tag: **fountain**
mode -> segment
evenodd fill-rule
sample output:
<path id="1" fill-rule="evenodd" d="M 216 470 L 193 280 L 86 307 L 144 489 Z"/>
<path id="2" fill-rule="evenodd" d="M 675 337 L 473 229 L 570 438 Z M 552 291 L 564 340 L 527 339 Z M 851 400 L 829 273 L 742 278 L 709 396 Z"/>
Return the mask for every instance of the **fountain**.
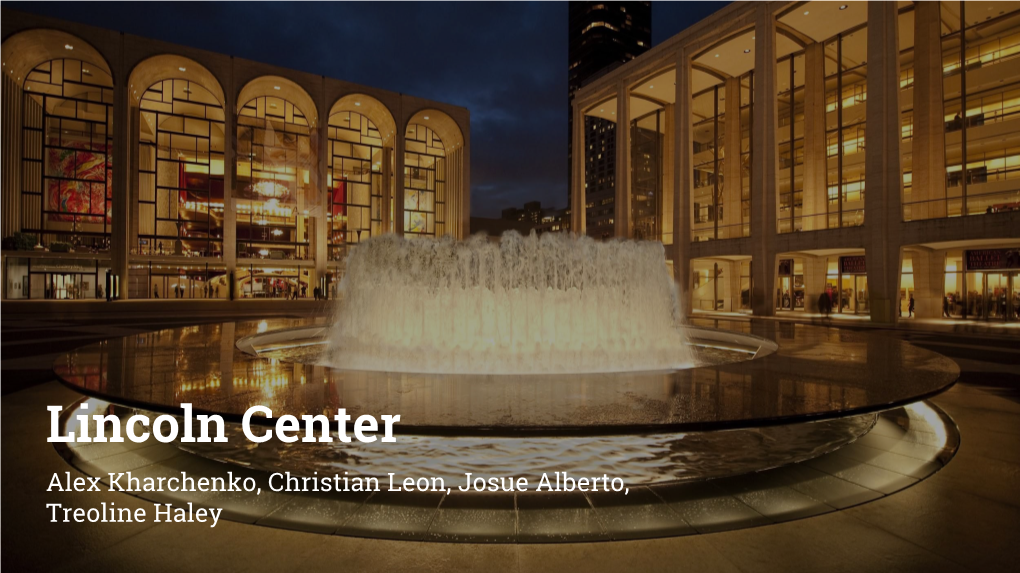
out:
<path id="1" fill-rule="evenodd" d="M 693 360 L 682 325 L 677 292 L 666 265 L 662 244 L 649 242 L 617 241 L 602 242 L 559 234 L 523 236 L 509 231 L 498 244 L 479 236 L 460 243 L 449 238 L 434 240 L 405 240 L 392 235 L 371 239 L 352 251 L 340 289 L 341 297 L 334 314 L 327 361 L 332 366 L 349 370 L 459 374 L 548 374 L 671 370 L 692 366 Z"/>

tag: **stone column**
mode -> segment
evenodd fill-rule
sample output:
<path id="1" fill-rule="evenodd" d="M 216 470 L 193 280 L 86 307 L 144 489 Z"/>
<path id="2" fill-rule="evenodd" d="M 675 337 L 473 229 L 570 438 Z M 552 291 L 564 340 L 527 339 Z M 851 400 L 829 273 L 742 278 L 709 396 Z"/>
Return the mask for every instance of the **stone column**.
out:
<path id="1" fill-rule="evenodd" d="M 675 93 L 676 108 L 680 111 L 674 114 L 673 134 L 674 148 L 674 163 L 673 186 L 677 191 L 674 197 L 672 216 L 674 233 L 673 249 L 674 273 L 678 287 L 682 310 L 690 314 L 691 308 L 692 269 L 690 257 L 691 247 L 691 205 L 693 184 L 692 105 L 692 72 L 689 55 L 684 49 L 678 53 Z"/>
<path id="2" fill-rule="evenodd" d="M 408 122 L 401 118 L 397 127 L 393 145 L 394 163 L 393 171 L 394 183 L 393 232 L 400 236 L 404 236 L 404 191 L 405 181 L 404 164 L 405 158 L 404 153 Z M 397 117 L 402 117 L 402 104 Z"/>
<path id="3" fill-rule="evenodd" d="M 751 233 L 753 247 L 752 284 L 752 309 L 755 316 L 773 316 L 775 312 L 775 297 L 777 266 L 775 243 L 777 220 L 777 206 L 776 195 L 778 164 L 776 129 L 778 122 L 776 71 L 776 24 L 770 5 L 763 3 L 756 5 L 755 43 L 755 60 L 753 116 L 751 195 L 752 210 Z"/>
<path id="4" fill-rule="evenodd" d="M 725 265 L 725 269 L 726 281 L 728 288 L 724 310 L 731 312 L 736 312 L 740 310 L 741 286 L 741 282 L 740 261 L 730 261 L 725 263 L 719 263 Z"/>
<path id="5" fill-rule="evenodd" d="M 912 161 L 912 193 L 910 209 L 910 220 L 946 217 L 946 201 L 919 203 L 915 202 L 946 198 L 943 83 L 940 6 L 937 2 L 915 2 L 913 112 Z"/>
<path id="6" fill-rule="evenodd" d="M 224 191 L 223 203 L 224 207 L 223 238 L 223 261 L 226 271 L 226 280 L 230 281 L 237 268 L 237 222 L 235 193 L 237 162 L 237 115 L 236 88 L 233 84 L 233 71 L 232 69 L 230 85 L 224 86 L 225 95 L 224 118 Z M 228 299 L 235 288 L 234 284 L 228 284 L 225 295 Z"/>
<path id="7" fill-rule="evenodd" d="M 674 176 L 676 162 L 675 117 L 675 104 L 665 104 L 662 121 L 663 129 L 662 145 L 661 198 L 662 196 L 660 219 L 660 240 L 667 245 L 672 245 L 675 240 L 673 235 L 674 223 L 672 214 L 676 200 L 676 191 Z M 671 249 L 667 249 L 667 258 L 671 259 L 673 254 Z"/>
<path id="8" fill-rule="evenodd" d="M 741 143 L 740 120 L 740 79 L 731 77 L 725 81 L 724 140 L 723 154 L 724 159 L 722 199 L 723 211 L 719 239 L 737 238 L 742 236 L 741 219 L 741 176 L 740 153 Z"/>
<path id="9" fill-rule="evenodd" d="M 326 215 L 330 211 L 328 177 L 328 119 L 313 128 L 314 132 L 318 134 L 318 140 L 314 150 L 316 154 L 314 167 L 315 173 L 311 180 L 315 182 L 313 193 L 316 193 L 317 201 L 311 211 L 314 216 L 312 244 L 314 257 L 315 269 L 310 277 L 309 294 L 318 286 L 319 277 L 326 276 L 329 254 L 330 220 Z M 319 102 L 320 109 L 327 110 L 325 99 L 321 98 Z M 323 84 L 323 95 L 326 88 Z"/>
<path id="10" fill-rule="evenodd" d="M 825 291 L 827 272 L 827 257 L 823 256 L 804 256 L 803 260 L 805 303 L 805 309 L 809 312 L 815 313 L 819 312 L 818 305 L 818 298 Z"/>
<path id="11" fill-rule="evenodd" d="M 390 208 L 393 196 L 392 190 L 393 176 L 393 169 L 392 164 L 393 154 L 391 146 L 385 146 L 382 150 L 382 196 L 380 208 L 381 212 L 381 225 L 383 234 L 393 232 L 393 225 Z M 399 136 L 395 135 L 394 139 Z"/>
<path id="12" fill-rule="evenodd" d="M 2 216 L 2 237 L 6 238 L 21 230 L 21 186 L 23 123 L 22 115 L 24 92 L 9 74 L 3 77 L 2 108 L 2 121 L 0 125 L 2 132 L 2 167 L 0 173 L 2 180 Z M 5 299 L 8 294 L 5 287 L 2 292 Z"/>
<path id="13" fill-rule="evenodd" d="M 586 154 L 585 143 L 585 117 L 578 103 L 575 99 L 573 108 L 572 159 L 572 183 L 573 187 L 571 191 L 571 230 L 574 235 L 581 236 L 586 235 L 585 158 Z"/>
<path id="14" fill-rule="evenodd" d="M 805 49 L 805 93 L 803 190 L 802 230 L 807 231 L 827 228 L 827 190 L 826 175 L 827 163 L 825 86 L 824 75 L 824 46 L 820 43 L 813 43 Z M 817 299 L 813 304 L 817 306 Z"/>
<path id="15" fill-rule="evenodd" d="M 129 298 L 129 256 L 131 231 L 130 178 L 131 169 L 129 149 L 130 145 L 129 131 L 130 119 L 129 88 L 125 71 L 118 79 L 114 88 L 113 163 L 113 171 L 111 243 L 111 271 L 120 278 L 120 299 L 125 300 Z M 104 277 L 98 280 L 106 281 Z"/>
<path id="16" fill-rule="evenodd" d="M 898 316 L 900 253 L 898 227 L 901 220 L 901 200 L 899 80 L 897 5 L 893 3 L 872 2 L 868 4 L 866 134 L 867 138 L 865 188 L 866 263 L 868 282 L 871 322 L 895 324 Z"/>
<path id="17" fill-rule="evenodd" d="M 629 90 L 625 82 L 618 85 L 617 96 L 617 119 L 615 161 L 614 236 L 626 238 L 631 237 L 631 213 L 632 209 L 631 190 L 631 172 L 630 101 Z"/>
<path id="18" fill-rule="evenodd" d="M 915 308 L 914 316 L 920 318 L 942 318 L 942 305 L 944 293 L 944 251 L 924 251 L 918 250 L 911 253 L 914 286 Z"/>

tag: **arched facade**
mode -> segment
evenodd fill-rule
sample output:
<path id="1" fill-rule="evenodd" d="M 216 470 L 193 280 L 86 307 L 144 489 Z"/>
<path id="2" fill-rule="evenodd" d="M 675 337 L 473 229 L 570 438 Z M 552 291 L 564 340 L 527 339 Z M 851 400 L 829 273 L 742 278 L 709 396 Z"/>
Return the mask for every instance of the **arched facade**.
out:
<path id="1" fill-rule="evenodd" d="M 442 147 L 424 155 L 448 162 L 439 183 L 446 183 L 446 199 L 431 207 L 433 234 L 467 235 L 468 113 L 462 108 L 216 54 L 3 9 L 3 198 L 3 299 L 76 299 L 312 298 L 313 292 L 334 293 L 330 280 L 340 276 L 347 248 L 384 232 L 404 232 L 405 127 L 413 123 L 431 131 Z M 437 194 L 435 177 L 425 187 Z"/>
<path id="2" fill-rule="evenodd" d="M 462 171 L 464 138 L 456 122 L 448 115 L 438 110 L 427 109 L 418 111 L 409 118 L 404 133 L 404 182 L 403 197 L 400 202 L 404 234 L 412 236 L 443 236 L 448 234 L 458 237 L 463 236 L 463 182 L 459 175 Z M 458 176 L 451 176 L 451 171 L 456 171 Z"/>
<path id="3" fill-rule="evenodd" d="M 332 261 L 342 261 L 351 247 L 363 241 L 388 231 L 392 220 L 393 157 L 392 153 L 396 127 L 392 114 L 378 99 L 364 94 L 350 94 L 337 101 L 330 111 L 327 129 L 327 184 L 328 258 Z"/>
<path id="4" fill-rule="evenodd" d="M 314 235 L 312 220 L 323 209 L 318 178 L 316 146 L 312 142 L 317 111 L 309 97 L 295 84 L 282 78 L 260 78 L 242 89 L 240 102 L 237 114 L 237 158 L 234 191 L 239 258 L 307 260 L 314 258 L 311 248 Z M 287 86 L 289 99 L 275 93 L 283 93 L 283 86 Z M 303 109 L 292 100 L 305 100 Z"/>

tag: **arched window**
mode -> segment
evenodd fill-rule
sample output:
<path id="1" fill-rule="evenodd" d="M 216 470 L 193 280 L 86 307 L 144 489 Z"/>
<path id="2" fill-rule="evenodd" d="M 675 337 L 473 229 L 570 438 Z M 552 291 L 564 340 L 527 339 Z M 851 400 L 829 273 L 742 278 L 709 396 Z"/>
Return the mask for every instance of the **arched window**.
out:
<path id="1" fill-rule="evenodd" d="M 112 163 L 113 82 L 110 75 L 94 66 L 75 59 L 55 59 L 36 66 L 25 78 L 23 105 L 24 128 L 22 174 L 22 231 L 37 234 L 40 243 L 53 249 L 104 250 L 109 248 L 112 208 Z"/>
<path id="2" fill-rule="evenodd" d="M 405 159 L 404 231 L 406 236 L 442 236 L 445 232 L 445 194 L 446 166 L 444 144 L 433 130 L 421 124 L 410 124 L 406 132 Z"/>
<path id="3" fill-rule="evenodd" d="M 329 172 L 327 183 L 329 190 L 329 260 L 340 260 L 344 258 L 348 246 L 365 240 L 381 233 L 382 223 L 383 179 L 383 151 L 381 135 L 376 125 L 364 115 L 349 111 L 341 111 L 330 116 L 328 126 L 329 148 L 328 152 Z"/>
<path id="4" fill-rule="evenodd" d="M 224 205 L 224 112 L 218 101 L 208 90 L 197 83 L 181 79 L 168 79 L 159 82 L 147 89 L 140 100 L 139 143 L 139 207 L 138 250 L 140 254 L 155 255 L 222 256 Z"/>
<path id="5" fill-rule="evenodd" d="M 238 257 L 277 259 L 311 259 L 309 217 L 314 199 L 311 183 L 313 177 L 315 153 L 311 148 L 309 123 L 302 111 L 289 101 L 276 97 L 257 97 L 241 107 L 238 117 L 237 182 L 236 192 Z"/>

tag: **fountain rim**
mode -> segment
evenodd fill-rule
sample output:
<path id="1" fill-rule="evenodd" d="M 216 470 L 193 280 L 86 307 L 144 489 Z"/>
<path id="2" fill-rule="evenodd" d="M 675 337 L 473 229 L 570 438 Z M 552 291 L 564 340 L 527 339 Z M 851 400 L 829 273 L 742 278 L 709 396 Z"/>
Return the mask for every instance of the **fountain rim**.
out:
<path id="1" fill-rule="evenodd" d="M 690 325 L 678 326 L 685 331 L 687 340 L 685 344 L 696 347 L 713 347 L 751 355 L 745 360 L 739 360 L 715 364 L 694 365 L 687 368 L 638 370 L 562 372 L 550 373 L 430 373 L 353 369 L 347 369 L 321 365 L 336 371 L 356 373 L 369 372 L 383 374 L 423 374 L 450 377 L 495 377 L 522 378 L 546 376 L 623 375 L 634 375 L 671 372 L 695 369 L 705 366 L 715 366 L 758 359 L 770 355 L 778 350 L 778 345 L 775 341 L 756 335 L 728 330 Z M 329 326 L 317 325 L 280 329 L 241 337 L 234 343 L 237 349 L 249 355 L 262 358 L 261 352 L 328 343 Z M 294 338 L 282 338 L 289 334 L 303 336 L 302 340 L 322 340 L 318 342 L 304 342 L 299 344 L 287 345 L 281 343 Z M 271 348 L 260 348 L 259 345 L 272 345 Z"/>
<path id="2" fill-rule="evenodd" d="M 542 437 L 600 436 L 700 432 L 753 428 L 803 423 L 881 412 L 931 398 L 951 388 L 959 378 L 960 370 L 956 364 L 937 353 L 920 348 L 906 341 L 898 341 L 902 344 L 910 346 L 944 359 L 950 369 L 944 383 L 920 393 L 905 394 L 895 399 L 869 403 L 849 408 L 745 418 L 653 423 L 627 423 L 600 425 L 541 425 L 523 426 L 414 424 L 401 422 L 401 435 L 467 437 Z M 74 382 L 69 367 L 76 353 L 100 348 L 112 341 L 132 338 L 137 335 L 115 337 L 63 353 L 54 361 L 53 370 L 58 380 L 67 387 L 86 396 L 93 397 L 123 406 L 163 414 L 182 416 L 185 412 L 179 405 L 142 400 L 84 387 Z M 244 414 L 193 406 L 192 414 L 217 414 L 228 423 L 241 423 Z M 742 369 L 766 369 L 771 355 L 760 359 L 737 362 L 715 367 Z M 270 427 L 276 423 L 276 418 L 267 419 L 255 415 L 250 421 L 256 425 Z M 652 374 L 666 371 L 653 371 L 610 374 L 606 376 L 633 374 Z M 697 366 L 679 372 L 693 371 L 714 366 Z M 741 335 L 772 342 L 767 338 L 739 333 Z M 518 377 L 539 375 L 506 375 Z M 289 412 L 273 412 L 277 416 Z M 824 327 L 808 326 L 813 330 Z"/>

